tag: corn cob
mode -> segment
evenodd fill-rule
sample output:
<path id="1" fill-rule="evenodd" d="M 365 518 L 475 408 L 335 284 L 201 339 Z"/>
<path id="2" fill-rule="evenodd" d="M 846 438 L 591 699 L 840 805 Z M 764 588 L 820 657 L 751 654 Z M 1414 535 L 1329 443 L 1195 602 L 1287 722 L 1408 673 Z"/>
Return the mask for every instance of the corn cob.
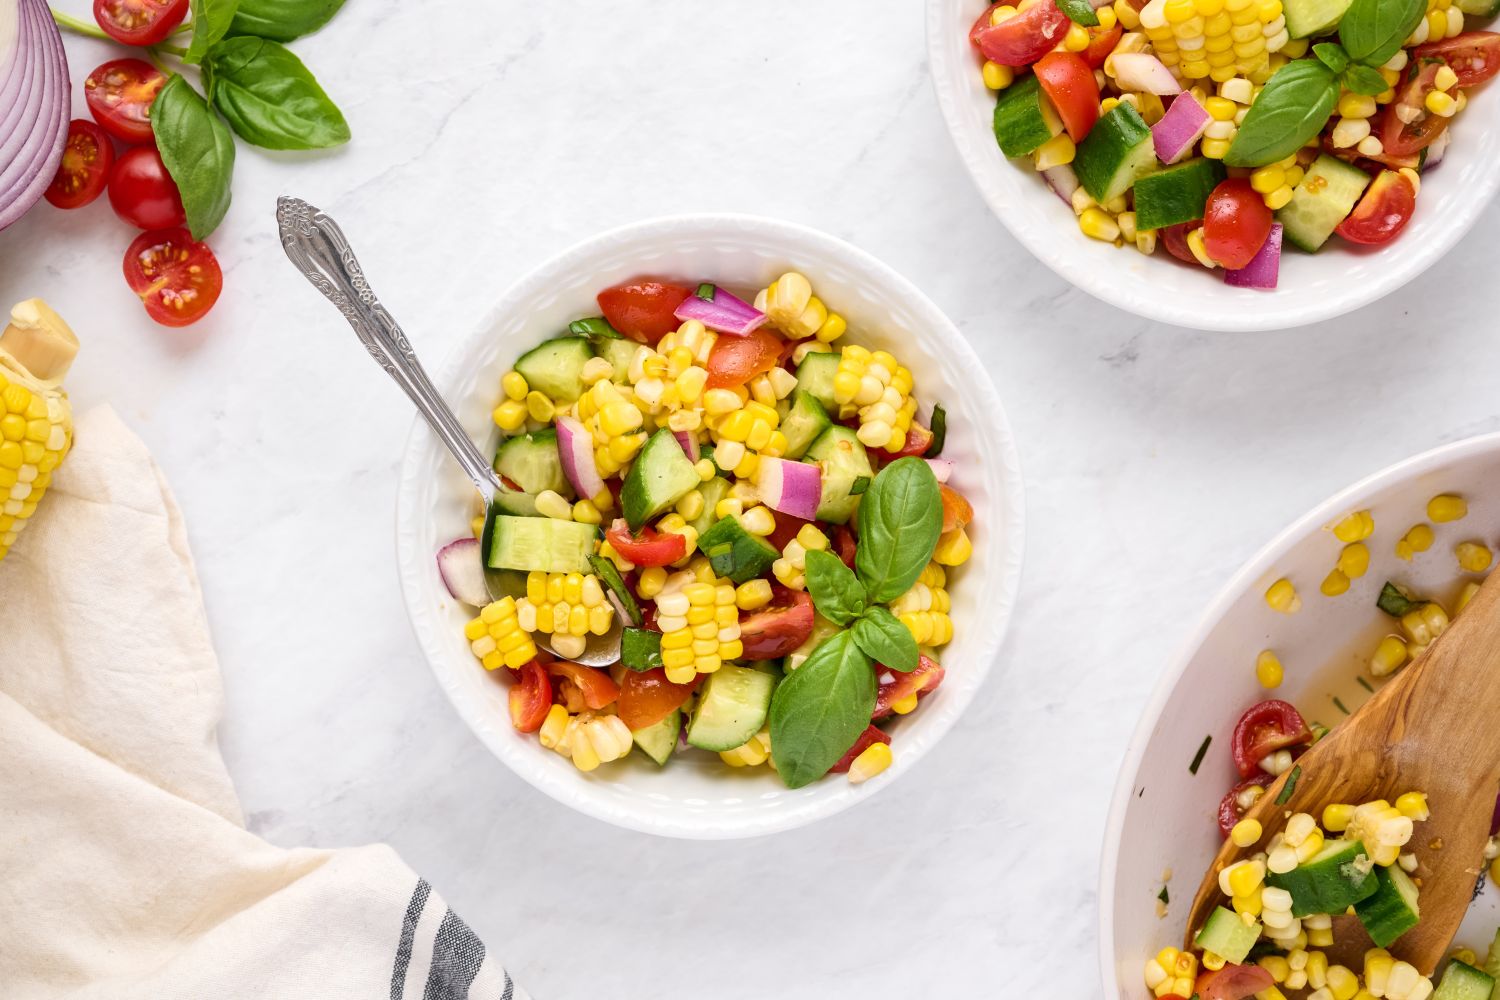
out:
<path id="1" fill-rule="evenodd" d="M 843 335 L 847 328 L 845 320 L 837 314 L 831 313 L 822 302 L 814 295 L 809 281 L 799 273 L 788 272 L 757 294 L 754 306 L 767 315 L 767 325 L 791 339 L 814 337 L 822 343 L 830 343 Z"/>
<path id="2" fill-rule="evenodd" d="M 78 351 L 78 340 L 66 323 L 40 299 L 29 299 L 14 306 L 10 322 L 0 334 L 0 561 L 4 557 L 36 510 L 49 485 L 53 472 L 69 451 L 72 441 L 71 406 L 60 384 Z"/>
<path id="3" fill-rule="evenodd" d="M 871 352 L 857 345 L 846 345 L 843 350 L 834 379 L 834 396 L 840 406 L 856 406 L 860 421 L 858 439 L 868 447 L 898 451 L 905 446 L 907 433 L 916 409 L 916 399 L 911 395 L 913 380 L 909 370 L 899 365 L 894 357 L 885 351 Z"/>
<path id="4" fill-rule="evenodd" d="M 515 669 L 535 658 L 537 650 L 528 633 L 521 626 L 518 620 L 516 600 L 507 596 L 484 607 L 478 616 L 467 623 L 464 632 L 473 652 L 487 670 L 494 670 L 503 665 Z"/>
<path id="5" fill-rule="evenodd" d="M 946 572 L 936 561 L 929 563 L 913 586 L 891 603 L 890 609 L 912 634 L 914 639 L 919 645 L 935 647 L 948 643 L 953 637 L 953 625 L 948 613 L 951 605 L 946 586 Z"/>
<path id="6" fill-rule="evenodd" d="M 583 655 L 589 635 L 604 635 L 611 627 L 614 610 L 605 597 L 598 576 L 575 573 L 549 573 L 534 571 L 527 575 L 526 595 L 516 602 L 516 621 L 524 632 L 551 634 L 551 647 L 560 656 L 571 659 Z"/>
<path id="7" fill-rule="evenodd" d="M 688 569 L 671 574 L 656 595 L 657 625 L 662 633 L 661 653 L 667 679 L 675 683 L 690 683 L 698 674 L 716 672 L 724 662 L 738 659 L 742 654 L 735 586 L 730 580 L 718 578 L 707 560 L 700 557 L 693 560 Z"/>
<path id="8" fill-rule="evenodd" d="M 1219 83 L 1238 75 L 1262 75 L 1269 67 L 1269 54 L 1279 51 L 1289 40 L 1280 0 L 1152 0 L 1139 12 L 1140 25 L 1162 62 L 1183 80 L 1211 79 Z"/>

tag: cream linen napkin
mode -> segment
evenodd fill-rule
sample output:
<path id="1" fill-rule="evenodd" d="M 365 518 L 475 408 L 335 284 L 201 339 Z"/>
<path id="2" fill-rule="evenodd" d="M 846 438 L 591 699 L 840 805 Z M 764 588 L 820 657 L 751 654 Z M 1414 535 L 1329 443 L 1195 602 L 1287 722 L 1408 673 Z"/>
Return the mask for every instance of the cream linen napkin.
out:
<path id="1" fill-rule="evenodd" d="M 77 421 L 75 450 L 54 476 L 52 489 L 0 568 L 0 996 L 8 1000 L 67 997 L 94 1000 L 317 997 L 321 1000 L 488 1000 L 526 997 L 473 932 L 386 846 L 325 850 L 276 848 L 244 830 L 239 805 L 215 741 L 223 691 L 181 514 L 146 448 L 109 409 L 96 409 Z"/>

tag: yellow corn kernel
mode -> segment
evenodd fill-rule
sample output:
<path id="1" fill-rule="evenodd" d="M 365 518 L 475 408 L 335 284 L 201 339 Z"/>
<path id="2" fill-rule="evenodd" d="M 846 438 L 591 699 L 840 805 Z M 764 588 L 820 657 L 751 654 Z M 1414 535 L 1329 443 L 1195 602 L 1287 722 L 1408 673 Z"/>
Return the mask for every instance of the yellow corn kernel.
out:
<path id="1" fill-rule="evenodd" d="M 527 416 L 527 409 L 523 403 L 513 400 L 508 400 L 496 407 L 492 414 L 493 421 L 500 429 L 509 432 L 514 432 L 524 426 Z"/>
<path id="2" fill-rule="evenodd" d="M 1482 573 L 1489 569 L 1493 558 L 1490 549 L 1482 543 L 1476 542 L 1462 542 L 1455 547 L 1455 554 L 1460 568 L 1466 572 L 1475 573 Z"/>
<path id="3" fill-rule="evenodd" d="M 1445 523 L 1461 519 L 1467 515 L 1467 503 L 1463 498 L 1455 495 L 1444 494 L 1433 497 L 1427 504 L 1427 517 L 1434 522 Z"/>
<path id="4" fill-rule="evenodd" d="M 1071 52 L 1081 52 L 1088 48 L 1090 41 L 1090 37 L 1086 28 L 1076 23 L 1071 23 L 1062 41 L 1064 49 Z"/>
<path id="5" fill-rule="evenodd" d="M 1400 813 L 1416 822 L 1426 821 L 1430 816 L 1430 811 L 1425 793 L 1413 791 L 1402 794 L 1396 799 L 1394 806 Z"/>
<path id="6" fill-rule="evenodd" d="M 1403 665 L 1408 659 L 1408 649 L 1406 644 L 1399 636 L 1389 635 L 1381 639 L 1371 657 L 1370 670 L 1372 676 L 1379 677 L 1387 676 Z"/>
<path id="7" fill-rule="evenodd" d="M 662 566 L 644 568 L 639 575 L 637 586 L 637 591 L 640 597 L 649 600 L 653 599 L 660 594 L 667 580 L 667 570 Z"/>
<path id="8" fill-rule="evenodd" d="M 1128 0 L 1116 0 L 1111 7 L 1119 24 L 1128 31 L 1133 31 L 1140 26 L 1139 14 Z"/>
<path id="9" fill-rule="evenodd" d="M 544 748 L 553 749 L 557 747 L 566 729 L 570 717 L 565 707 L 559 704 L 553 704 L 550 709 L 538 733 L 539 740 Z"/>
<path id="10" fill-rule="evenodd" d="M 1356 579 L 1362 576 L 1368 571 L 1370 556 L 1368 548 L 1362 542 L 1354 542 L 1345 546 L 1338 559 L 1338 569 L 1351 579 Z"/>
<path id="11" fill-rule="evenodd" d="M 1286 614 L 1293 614 L 1300 610 L 1301 602 L 1294 587 L 1289 580 L 1283 578 L 1278 580 L 1269 587 L 1265 595 L 1266 602 L 1273 610 Z"/>
<path id="12" fill-rule="evenodd" d="M 895 714 L 902 715 L 908 714 L 915 710 L 919 702 L 918 694 L 914 693 L 901 699 L 891 703 L 892 710 Z"/>
<path id="13" fill-rule="evenodd" d="M 772 598 L 772 590 L 769 581 L 762 579 L 753 579 L 741 584 L 736 588 L 736 606 L 742 610 L 754 610 L 767 606 Z"/>
<path id="14" fill-rule="evenodd" d="M 1336 568 L 1327 575 L 1320 586 L 1321 592 L 1326 596 L 1332 597 L 1341 595 L 1348 591 L 1350 586 L 1350 581 L 1346 574 Z"/>
<path id="15" fill-rule="evenodd" d="M 1473 581 L 1467 581 L 1461 590 L 1455 601 L 1455 615 L 1462 611 L 1478 592 L 1480 588 L 1479 584 Z"/>
<path id="16" fill-rule="evenodd" d="M 1006 66 L 986 60 L 981 73 L 985 84 L 989 89 L 997 91 L 1005 89 L 1014 82 L 1014 71 L 1012 67 Z"/>
<path id="17" fill-rule="evenodd" d="M 1202 964 L 1205 969 L 1212 971 L 1216 971 L 1223 968 L 1227 961 L 1222 957 L 1212 952 L 1205 951 L 1202 960 Z"/>
<path id="18" fill-rule="evenodd" d="M 1263 955 L 1256 963 L 1270 975 L 1275 983 L 1285 983 L 1291 970 L 1287 959 L 1283 955 Z"/>
<path id="19" fill-rule="evenodd" d="M 739 519 L 741 527 L 748 533 L 763 537 L 772 534 L 776 529 L 775 519 L 770 510 L 762 505 L 757 505 L 744 513 Z"/>
<path id="20" fill-rule="evenodd" d="M 602 523 L 602 514 L 592 500 L 584 499 L 576 502 L 572 508 L 572 519 L 576 522 L 597 525 Z"/>
<path id="21" fill-rule="evenodd" d="M 1237 847 L 1248 848 L 1259 842 L 1262 834 L 1262 825 L 1255 819 L 1241 819 L 1231 830 L 1230 839 Z M 1247 891 L 1241 895 L 1248 895 Z"/>
<path id="22" fill-rule="evenodd" d="M 894 758 L 889 745 L 881 741 L 872 744 L 857 756 L 851 764 L 848 774 L 851 784 L 859 784 L 872 778 L 889 768 Z"/>
<path id="23" fill-rule="evenodd" d="M 551 399 L 541 392 L 533 390 L 526 396 L 526 405 L 528 414 L 534 421 L 547 422 L 551 421 L 555 413 L 555 406 Z"/>
<path id="24" fill-rule="evenodd" d="M 501 385 L 508 399 L 519 402 L 525 400 L 530 390 L 526 379 L 518 372 L 512 370 L 507 372 L 502 376 Z"/>
<path id="25" fill-rule="evenodd" d="M 705 506 L 705 499 L 699 490 L 694 489 L 688 491 L 675 505 L 675 512 L 687 520 L 694 520 L 701 516 Z"/>
<path id="26" fill-rule="evenodd" d="M 1043 143 L 1035 152 L 1035 166 L 1038 171 L 1044 171 L 1055 167 L 1072 163 L 1076 154 L 1075 142 L 1064 132 Z"/>
<path id="27" fill-rule="evenodd" d="M 1100 209 L 1091 207 L 1084 210 L 1079 216 L 1079 225 L 1082 232 L 1091 238 L 1107 242 L 1111 242 L 1120 237 L 1120 230 L 1114 219 Z"/>
<path id="28" fill-rule="evenodd" d="M 1352 971 L 1341 965 L 1330 965 L 1326 973 L 1327 987 L 1332 994 L 1335 1000 L 1354 1000 L 1360 989 L 1358 978 Z"/>
<path id="29" fill-rule="evenodd" d="M 1333 526 L 1333 534 L 1342 542 L 1349 543 L 1360 542 L 1367 538 L 1373 533 L 1374 525 L 1373 517 L 1367 509 L 1348 514 Z"/>
<path id="30" fill-rule="evenodd" d="M 559 494 L 551 490 L 544 490 L 536 496 L 535 501 L 537 512 L 544 517 L 560 520 L 573 520 L 573 506 Z"/>
<path id="31" fill-rule="evenodd" d="M 1227 153 L 1230 146 L 1230 140 L 1204 139 L 1200 145 L 1200 151 L 1206 158 L 1222 160 Z"/>
<path id="32" fill-rule="evenodd" d="M 1256 663 L 1256 678 L 1263 688 L 1272 689 L 1278 688 L 1283 679 L 1284 672 L 1282 664 L 1276 654 L 1270 650 L 1264 650 L 1258 655 Z"/>
<path id="33" fill-rule="evenodd" d="M 968 561 L 972 554 L 972 544 L 963 527 L 957 527 L 941 536 L 933 554 L 933 560 L 944 566 L 958 566 Z"/>

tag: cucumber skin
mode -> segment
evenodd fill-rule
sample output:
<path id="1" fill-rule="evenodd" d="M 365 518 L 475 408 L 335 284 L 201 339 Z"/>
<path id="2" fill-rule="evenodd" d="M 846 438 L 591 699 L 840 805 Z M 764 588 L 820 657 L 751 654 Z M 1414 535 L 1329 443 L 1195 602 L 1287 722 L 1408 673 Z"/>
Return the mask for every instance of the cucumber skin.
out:
<path id="1" fill-rule="evenodd" d="M 776 677 L 753 668 L 726 664 L 709 676 L 701 691 L 687 730 L 688 743 L 696 748 L 717 752 L 732 750 L 742 745 L 757 733 L 765 723 L 776 684 Z M 730 686 L 738 682 L 744 684 L 746 696 L 755 696 L 756 704 L 737 698 L 715 700 L 715 689 Z M 728 719 L 703 719 L 705 709 L 715 715 L 731 710 L 737 713 Z"/>
<path id="2" fill-rule="evenodd" d="M 1203 219 L 1208 197 L 1225 176 L 1224 168 L 1216 161 L 1204 158 L 1195 158 L 1138 178 L 1135 187 L 1135 205 L 1139 230 L 1154 230 L 1179 223 Z"/>
<path id="3" fill-rule="evenodd" d="M 1495 988 L 1495 980 L 1488 974 L 1462 962 L 1452 961 L 1448 966 L 1437 988 L 1431 995 L 1430 1000 L 1488 1000 L 1492 995 Z"/>
<path id="4" fill-rule="evenodd" d="M 838 366 L 840 356 L 839 352 L 809 352 L 798 367 L 795 374 L 799 390 L 806 392 L 823 405 L 825 411 L 835 410 L 837 405 L 833 392 L 833 378 Z"/>
<path id="5" fill-rule="evenodd" d="M 1157 163 L 1150 129 L 1134 108 L 1122 102 L 1098 119 L 1093 128 L 1078 146 L 1073 165 L 1074 171 L 1084 189 L 1098 202 L 1103 203 L 1123 193 L 1150 167 Z M 1133 160 L 1138 160 L 1126 183 L 1120 186 L 1121 172 Z"/>
<path id="6" fill-rule="evenodd" d="M 1377 891 L 1355 905 L 1356 915 L 1375 945 L 1381 948 L 1389 947 L 1403 934 L 1417 925 L 1420 916 L 1406 902 L 1398 888 L 1397 876 L 1390 869 L 1381 867 L 1375 871 L 1378 882 Z M 1412 893 L 1417 889 L 1407 881 Z M 1406 879 L 1403 871 L 1398 878 Z"/>
<path id="7" fill-rule="evenodd" d="M 660 766 L 665 766 L 676 747 L 681 729 L 682 712 L 679 708 L 655 725 L 632 731 L 633 741 L 647 756 Z"/>
<path id="8" fill-rule="evenodd" d="M 632 531 L 638 531 L 649 520 L 667 509 L 700 482 L 696 470 L 669 429 L 663 427 L 652 435 L 635 458 L 625 479 L 621 493 L 622 512 Z"/>
<path id="9" fill-rule="evenodd" d="M 1298 918 L 1317 913 L 1343 913 L 1348 906 L 1357 904 L 1375 893 L 1379 885 L 1376 874 L 1372 871 L 1356 885 L 1343 873 L 1342 868 L 1364 852 L 1363 844 L 1336 841 L 1331 841 L 1325 851 L 1334 844 L 1342 844 L 1326 858 L 1317 858 L 1285 874 L 1267 873 L 1265 884 L 1287 890 L 1293 897 L 1292 915 Z M 1343 880 L 1336 895 L 1320 886 L 1328 875 L 1324 866 L 1331 866 L 1340 870 Z"/>
<path id="10" fill-rule="evenodd" d="M 781 422 L 780 428 L 788 439 L 788 445 L 783 457 L 790 460 L 800 460 L 813 443 L 832 423 L 823 405 L 815 396 L 799 389 L 793 393 L 791 409 Z"/>
<path id="11" fill-rule="evenodd" d="M 556 403 L 569 404 L 576 401 L 583 392 L 581 373 L 583 367 L 595 353 L 585 337 L 566 336 L 546 341 L 521 356 L 514 366 L 532 388 L 541 390 Z M 560 361 L 572 367 L 573 371 L 562 371 L 557 367 Z"/>
<path id="12" fill-rule="evenodd" d="M 1039 81 L 1034 75 L 1018 81 L 999 94 L 994 114 L 993 127 L 997 142 L 1006 158 L 1014 158 L 1030 154 L 1054 136 L 1041 109 L 1042 98 Z"/>
<path id="13" fill-rule="evenodd" d="M 706 532 L 699 536 L 697 544 L 700 551 L 707 556 L 714 571 L 737 584 L 743 583 L 764 573 L 779 556 L 779 552 L 766 541 L 746 531 L 734 515 L 718 521 Z M 716 554 L 715 550 L 727 544 L 731 547 L 729 552 Z"/>

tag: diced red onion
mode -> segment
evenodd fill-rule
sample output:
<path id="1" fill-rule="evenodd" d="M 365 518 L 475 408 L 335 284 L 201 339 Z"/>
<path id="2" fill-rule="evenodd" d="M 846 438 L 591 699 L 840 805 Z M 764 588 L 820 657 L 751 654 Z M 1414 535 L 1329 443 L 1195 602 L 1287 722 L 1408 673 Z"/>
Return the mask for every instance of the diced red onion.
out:
<path id="1" fill-rule="evenodd" d="M 1443 159 L 1451 141 L 1451 132 L 1446 129 L 1438 135 L 1427 149 L 1427 154 L 1421 165 L 1423 173 L 1436 167 Z"/>
<path id="2" fill-rule="evenodd" d="M 591 499 L 600 495 L 606 488 L 598 469 L 594 454 L 592 437 L 586 428 L 574 417 L 563 415 L 556 418 L 559 455 L 565 476 L 580 497 Z"/>
<path id="3" fill-rule="evenodd" d="M 757 485 L 761 501 L 773 510 L 807 520 L 814 519 L 821 500 L 821 472 L 817 466 L 799 462 L 762 456 L 758 464 Z"/>
<path id="4" fill-rule="evenodd" d="M 1224 280 L 1226 284 L 1236 287 L 1274 289 L 1277 285 L 1283 233 L 1283 226 L 1279 223 L 1273 223 L 1267 240 L 1245 268 L 1237 270 L 1225 270 Z"/>
<path id="5" fill-rule="evenodd" d="M 1191 93 L 1182 93 L 1174 98 L 1163 117 L 1151 127 L 1153 143 L 1157 158 L 1163 163 L 1173 164 L 1187 157 L 1212 121 L 1211 115 Z"/>
<path id="6" fill-rule="evenodd" d="M 950 460 L 938 458 L 924 459 L 931 469 L 937 481 L 941 484 L 947 483 L 951 475 L 954 463 Z"/>
<path id="7" fill-rule="evenodd" d="M 1151 93 L 1159 96 L 1174 95 L 1182 92 L 1181 86 L 1168 68 L 1154 55 L 1137 52 L 1133 53 L 1115 53 L 1110 58 L 1114 67 L 1116 83 L 1121 90 Z"/>
<path id="8" fill-rule="evenodd" d="M 766 315 L 749 304 L 721 288 L 714 286 L 713 297 L 710 301 L 695 294 L 687 297 L 674 312 L 674 317 L 681 321 L 696 319 L 709 329 L 722 333 L 743 336 L 747 335 L 762 325 L 766 319 Z"/>
<path id="9" fill-rule="evenodd" d="M 674 431 L 673 435 L 690 461 L 697 462 L 701 456 L 700 444 L 695 434 L 689 431 Z"/>
<path id="10" fill-rule="evenodd" d="M 1070 165 L 1063 164 L 1040 171 L 1049 186 L 1063 201 L 1071 205 L 1072 197 L 1080 185 L 1076 175 Z"/>
<path id="11" fill-rule="evenodd" d="M 62 41 L 45 0 L 16 0 L 14 37 L 2 42 L 0 81 L 0 230 L 19 219 L 41 196 L 56 173 L 66 141 L 71 103 L 68 69 Z"/>
<path id="12" fill-rule="evenodd" d="M 479 540 L 466 536 L 444 545 L 437 553 L 436 560 L 440 575 L 447 590 L 455 599 L 472 606 L 483 607 L 489 602 Z"/>

